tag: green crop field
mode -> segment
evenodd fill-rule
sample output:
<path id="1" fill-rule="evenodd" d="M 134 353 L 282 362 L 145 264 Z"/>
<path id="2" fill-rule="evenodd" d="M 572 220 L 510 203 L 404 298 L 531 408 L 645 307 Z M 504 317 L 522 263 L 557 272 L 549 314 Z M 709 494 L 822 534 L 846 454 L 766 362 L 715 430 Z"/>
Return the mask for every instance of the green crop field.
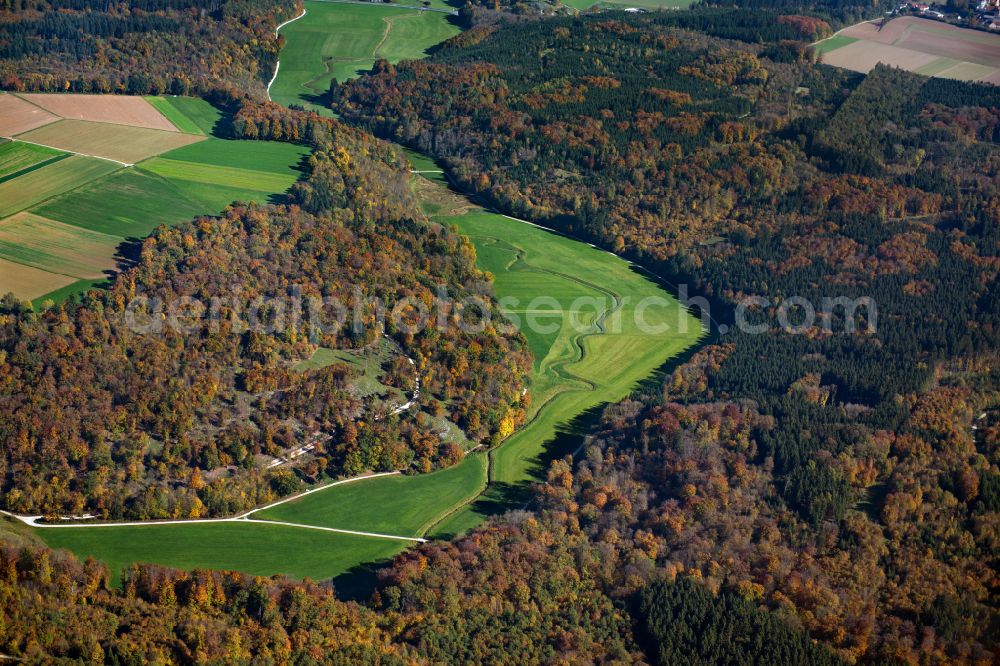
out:
<path id="1" fill-rule="evenodd" d="M 827 53 L 848 45 L 857 41 L 857 38 L 841 35 L 836 35 L 820 42 L 815 45 L 816 50 L 820 53 Z"/>
<path id="2" fill-rule="evenodd" d="M 310 358 L 302 360 L 294 366 L 296 370 L 301 372 L 319 369 L 338 362 L 351 366 L 358 374 L 351 382 L 351 388 L 360 396 L 364 397 L 376 394 L 385 396 L 386 400 L 399 404 L 407 401 L 406 393 L 398 388 L 385 385 L 381 380 L 384 375 L 384 368 L 400 353 L 393 345 L 383 338 L 380 343 L 373 348 L 362 352 L 319 347 Z"/>
<path id="3" fill-rule="evenodd" d="M 80 156 L 72 156 L 23 174 L 17 178 L 0 183 L 0 218 L 13 214 L 121 168 L 113 162 Z"/>
<path id="4" fill-rule="evenodd" d="M 184 185 L 136 167 L 117 172 L 108 177 L 88 184 L 68 194 L 55 198 L 36 208 L 32 211 L 49 218 L 99 232 L 123 237 L 142 238 L 161 224 L 171 225 L 204 214 L 219 211 L 234 198 L 233 193 L 222 188 L 215 205 L 193 196 Z"/>
<path id="5" fill-rule="evenodd" d="M 26 143 L 13 141 L 8 141 L 0 144 L 0 182 L 22 175 L 29 169 L 34 169 L 64 156 L 66 154 L 53 149 Z"/>
<path id="6" fill-rule="evenodd" d="M 235 141 L 216 138 L 210 139 L 174 150 L 159 156 L 165 159 L 224 167 L 243 169 L 285 175 L 296 179 L 301 176 L 301 165 L 312 151 L 306 146 L 270 141 Z"/>
<path id="7" fill-rule="evenodd" d="M 263 192 L 279 192 L 287 190 L 298 178 L 293 174 L 276 174 L 267 172 L 205 164 L 160 158 L 156 158 L 143 163 L 143 169 L 170 180 L 190 181 L 196 183 L 236 188 L 242 190 L 251 190 Z"/>
<path id="8" fill-rule="evenodd" d="M 168 179 L 140 168 L 115 173 L 107 178 L 87 185 L 36 208 L 32 211 L 50 218 L 96 231 L 123 237 L 141 238 L 147 235 L 160 224 L 173 225 L 200 215 L 215 214 L 235 200 L 266 202 L 272 193 Z"/>
<path id="9" fill-rule="evenodd" d="M 144 98 L 152 105 L 182 132 L 207 135 L 211 135 L 215 126 L 223 118 L 223 113 L 204 100 L 197 98 L 169 96 L 158 97 L 154 96 Z"/>
<path id="10" fill-rule="evenodd" d="M 439 12 L 423 11 L 380 5 L 371 6 L 332 2 L 306 1 L 306 16 L 282 28 L 281 32 L 287 43 L 281 54 L 279 74 L 270 90 L 272 99 L 285 105 L 297 104 L 328 113 L 320 98 L 326 93 L 333 78 L 343 81 L 369 69 L 378 57 L 395 62 L 403 58 L 422 58 L 427 49 L 458 33 L 460 29 L 451 23 L 449 15 Z"/>
<path id="11" fill-rule="evenodd" d="M 433 473 L 410 476 L 388 476 L 336 486 L 254 514 L 255 519 L 265 519 L 416 537 L 423 535 L 428 527 L 452 507 L 480 491 L 484 483 L 486 471 L 486 455 L 473 453 L 459 464 Z"/>
<path id="12" fill-rule="evenodd" d="M 115 256 L 121 238 L 68 225 L 26 212 L 22 212 L 4 220 L 0 227 L 0 256 L 12 261 L 39 269 L 80 279 L 97 279 L 116 267 Z"/>
<path id="13" fill-rule="evenodd" d="M 47 220 L 61 232 L 44 243 L 21 243 L 15 238 L 25 224 L 7 229 L 12 238 L 0 244 L 0 259 L 23 264 L 25 268 L 2 283 L 17 294 L 40 303 L 50 299 L 57 302 L 105 282 L 100 270 L 114 267 L 113 253 L 122 239 L 142 239 L 160 225 L 173 225 L 201 215 L 214 215 L 234 201 L 270 202 L 280 198 L 302 174 L 302 167 L 311 151 L 307 147 L 268 141 L 235 141 L 95 123 L 82 123 L 78 126 L 88 131 L 95 125 L 102 129 L 86 140 L 107 140 L 107 152 L 122 156 L 124 148 L 114 143 L 172 135 L 191 143 L 126 168 L 109 161 L 62 153 L 17 141 L 0 145 L 0 167 L 14 170 L 6 180 L 0 177 L 0 218 L 26 210 Z M 155 97 L 157 109 L 171 108 L 174 122 L 183 113 L 193 128 L 210 132 L 222 113 L 200 99 Z M 85 236 L 85 241 L 68 243 L 73 234 Z M 28 267 L 41 268 L 48 272 L 28 271 Z M 69 225 L 78 231 L 69 233 L 63 225 Z M 77 278 L 66 284 L 66 276 Z"/>
<path id="14" fill-rule="evenodd" d="M 36 529 L 35 533 L 52 547 L 69 549 L 81 557 L 92 556 L 107 563 L 117 584 L 122 569 L 135 562 L 156 563 L 185 569 L 202 568 L 236 570 L 255 575 L 272 575 L 281 573 L 297 578 L 326 579 L 342 573 L 360 561 L 369 562 L 389 558 L 404 548 L 407 542 L 283 526 L 244 522 L 222 522 L 185 525 L 155 525 L 89 528 L 83 527 Z"/>

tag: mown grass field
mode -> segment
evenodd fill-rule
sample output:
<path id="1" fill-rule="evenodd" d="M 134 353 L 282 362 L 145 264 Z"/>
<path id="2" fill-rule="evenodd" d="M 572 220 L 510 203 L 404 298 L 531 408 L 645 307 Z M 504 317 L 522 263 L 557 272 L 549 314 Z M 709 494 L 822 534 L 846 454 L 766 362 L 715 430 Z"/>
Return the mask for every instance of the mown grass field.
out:
<path id="1" fill-rule="evenodd" d="M 51 547 L 69 549 L 81 557 L 92 556 L 108 564 L 115 584 L 119 581 L 121 571 L 131 563 L 140 562 L 155 563 L 184 569 L 205 568 L 236 570 L 255 575 L 285 574 L 295 578 L 325 579 L 341 574 L 360 561 L 369 562 L 388 558 L 405 548 L 406 542 L 266 524 L 242 522 L 223 522 L 203 524 L 88 528 L 84 527 L 35 529 L 35 533 Z"/>
<path id="2" fill-rule="evenodd" d="M 662 287 L 617 257 L 596 248 L 496 214 L 481 211 L 442 220 L 453 223 L 475 243 L 479 265 L 496 276 L 496 295 L 520 299 L 506 311 L 520 318 L 536 361 L 531 383 L 533 410 L 530 422 L 494 450 L 490 487 L 483 495 L 435 527 L 431 536 L 445 536 L 465 531 L 496 511 L 515 507 L 523 500 L 526 483 L 543 478 L 549 460 L 576 447 L 588 413 L 601 405 L 621 399 L 664 364 L 696 342 L 702 335 L 700 322 L 687 313 Z M 562 310 L 560 317 L 545 312 L 556 302 Z M 552 301 L 543 308 L 531 301 L 541 297 Z M 526 326 L 530 314 L 535 315 L 535 326 Z"/>
<path id="3" fill-rule="evenodd" d="M 341 485 L 253 514 L 256 518 L 417 537 L 423 535 L 427 528 L 451 508 L 479 492 L 484 484 L 486 469 L 486 455 L 471 453 L 461 464 L 431 473 L 409 476 L 390 476 Z"/>
<path id="4" fill-rule="evenodd" d="M 280 70 L 270 90 L 272 100 L 286 105 L 297 104 L 329 114 L 329 110 L 322 101 L 332 79 L 344 81 L 370 69 L 377 57 L 396 62 L 402 59 L 423 57 L 427 49 L 458 33 L 460 29 L 451 23 L 448 14 L 379 5 L 363 5 L 317 1 L 305 1 L 306 16 L 282 28 L 281 33 L 286 39 L 286 45 L 280 56 Z"/>

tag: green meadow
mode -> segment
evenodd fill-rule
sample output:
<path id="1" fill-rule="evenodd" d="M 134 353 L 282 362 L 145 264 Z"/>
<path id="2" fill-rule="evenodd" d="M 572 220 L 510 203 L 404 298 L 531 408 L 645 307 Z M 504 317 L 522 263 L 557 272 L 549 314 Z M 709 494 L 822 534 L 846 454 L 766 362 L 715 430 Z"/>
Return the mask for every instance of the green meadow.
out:
<path id="1" fill-rule="evenodd" d="M 216 126 L 223 117 L 223 113 L 205 101 L 198 98 L 171 96 L 148 96 L 144 98 L 152 105 L 182 132 L 211 136 Z"/>
<path id="2" fill-rule="evenodd" d="M 471 453 L 460 464 L 427 474 L 390 476 L 340 485 L 254 514 L 254 519 L 264 519 L 415 537 L 424 535 L 429 527 L 448 512 L 451 508 L 479 492 L 483 488 L 486 471 L 486 455 Z"/>
<path id="3" fill-rule="evenodd" d="M 120 527 L 75 527 L 35 529 L 35 534 L 43 538 L 50 547 L 69 549 L 81 557 L 91 556 L 108 564 L 115 582 L 119 581 L 122 570 L 134 562 L 155 563 L 184 569 L 205 568 L 236 570 L 255 575 L 268 576 L 281 573 L 296 578 L 326 579 L 342 573 L 361 561 L 368 562 L 389 558 L 404 548 L 407 542 L 275 525 L 236 521 L 182 525 L 151 525 Z"/>
<path id="4" fill-rule="evenodd" d="M 440 12 L 415 10 L 382 5 L 366 5 L 306 0 L 306 16 L 280 29 L 287 43 L 281 54 L 279 73 L 270 90 L 272 100 L 286 105 L 297 104 L 329 115 L 330 111 L 322 101 L 333 78 L 344 81 L 370 69 L 378 57 L 393 61 L 424 57 L 427 49 L 458 33 L 460 29 L 451 23 L 448 15 Z"/>
<path id="5" fill-rule="evenodd" d="M 441 220 L 453 223 L 475 243 L 479 265 L 495 275 L 497 297 L 510 299 L 504 312 L 518 320 L 536 360 L 530 386 L 533 410 L 528 423 L 492 452 L 490 485 L 485 493 L 437 525 L 431 535 L 445 536 L 467 530 L 495 512 L 522 505 L 527 484 L 544 478 L 549 460 L 574 450 L 590 413 L 601 405 L 622 399 L 669 360 L 695 343 L 702 335 L 700 322 L 687 313 L 663 288 L 618 257 L 588 245 L 497 214 L 480 211 Z"/>
<path id="6" fill-rule="evenodd" d="M 859 39 L 843 35 L 837 35 L 819 42 L 815 44 L 816 51 L 821 54 L 830 52 L 848 45 L 857 41 Z"/>

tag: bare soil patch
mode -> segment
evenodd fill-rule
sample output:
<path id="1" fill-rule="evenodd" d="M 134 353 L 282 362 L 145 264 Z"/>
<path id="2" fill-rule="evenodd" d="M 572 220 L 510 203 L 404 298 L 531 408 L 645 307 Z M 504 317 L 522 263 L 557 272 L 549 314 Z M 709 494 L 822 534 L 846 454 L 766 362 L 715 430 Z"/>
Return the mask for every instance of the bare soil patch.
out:
<path id="1" fill-rule="evenodd" d="M 880 28 L 878 23 L 863 23 L 852 26 L 840 32 L 839 36 L 860 40 L 826 52 L 822 55 L 824 63 L 866 73 L 879 62 L 928 75 L 996 83 L 1000 78 L 1000 36 L 963 28 L 931 20 L 914 17 L 900 17 L 890 21 Z"/>
<path id="2" fill-rule="evenodd" d="M 11 94 L 5 93 L 0 93 L 0 136 L 11 137 L 17 134 L 57 121 L 58 117 Z"/>
<path id="3" fill-rule="evenodd" d="M 62 118 L 99 122 L 176 132 L 177 128 L 164 116 L 142 97 L 113 95 L 63 94 L 21 94 L 20 97 Z"/>
<path id="4" fill-rule="evenodd" d="M 185 134 L 179 132 L 67 119 L 34 130 L 18 137 L 22 140 L 81 154 L 109 159 L 129 164 L 199 141 L 205 140 L 205 136 Z"/>
<path id="5" fill-rule="evenodd" d="M 78 281 L 74 277 L 56 274 L 0 258 L 0 294 L 14 293 L 18 297 L 22 299 L 33 299 Z"/>

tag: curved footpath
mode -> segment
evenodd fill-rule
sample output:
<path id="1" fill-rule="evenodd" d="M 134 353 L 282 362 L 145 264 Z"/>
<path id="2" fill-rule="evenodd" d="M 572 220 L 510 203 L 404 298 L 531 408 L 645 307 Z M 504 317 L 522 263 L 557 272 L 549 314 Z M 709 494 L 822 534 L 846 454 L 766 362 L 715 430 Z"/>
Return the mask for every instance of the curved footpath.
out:
<path id="1" fill-rule="evenodd" d="M 245 522 L 283 525 L 297 528 L 310 529 L 361 536 L 390 539 L 421 543 L 427 540 L 422 538 L 318 526 L 305 524 L 251 518 L 252 514 L 301 498 L 310 494 L 345 484 L 379 477 L 399 475 L 398 471 L 362 475 L 329 483 L 286 497 L 235 516 L 223 518 L 159 520 L 114 522 L 72 523 L 77 518 L 63 518 L 66 522 L 61 524 L 40 522 L 45 516 L 24 516 L 1 510 L 0 514 L 14 518 L 31 527 L 51 529 L 72 529 L 114 527 L 130 527 Z"/>
<path id="2" fill-rule="evenodd" d="M 268 101 L 271 101 L 270 90 L 276 79 L 280 70 L 280 58 L 276 63 L 275 71 L 267 86 L 266 93 Z M 306 16 L 307 11 L 304 7 L 302 13 L 297 16 L 282 23 L 275 28 L 275 36 L 277 37 L 281 28 Z"/>

